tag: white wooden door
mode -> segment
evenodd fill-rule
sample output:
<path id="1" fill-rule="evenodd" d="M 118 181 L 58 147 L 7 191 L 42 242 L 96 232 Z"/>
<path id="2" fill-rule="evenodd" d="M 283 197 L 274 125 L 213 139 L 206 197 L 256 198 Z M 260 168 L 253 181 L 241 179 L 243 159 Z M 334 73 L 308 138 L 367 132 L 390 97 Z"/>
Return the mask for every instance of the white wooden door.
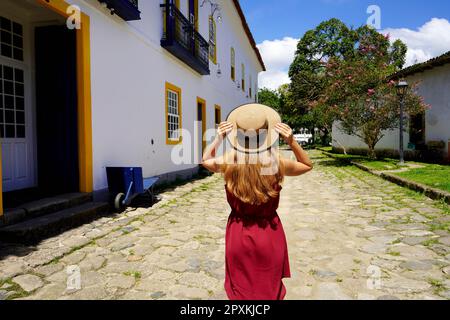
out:
<path id="1" fill-rule="evenodd" d="M 33 133 L 31 93 L 30 87 L 31 77 L 29 65 L 25 62 L 29 56 L 24 54 L 24 32 L 22 24 L 13 21 L 4 17 L 0 17 L 0 30 L 1 34 L 0 45 L 0 134 L 2 150 L 2 183 L 4 192 L 33 187 L 35 183 L 33 144 L 34 140 Z"/>

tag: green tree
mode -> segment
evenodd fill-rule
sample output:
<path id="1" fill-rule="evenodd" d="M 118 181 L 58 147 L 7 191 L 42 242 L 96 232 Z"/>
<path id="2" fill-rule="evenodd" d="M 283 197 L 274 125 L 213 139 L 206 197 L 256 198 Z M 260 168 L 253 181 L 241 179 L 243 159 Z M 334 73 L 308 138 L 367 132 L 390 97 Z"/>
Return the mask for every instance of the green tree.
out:
<path id="1" fill-rule="evenodd" d="M 290 88 L 292 104 L 290 109 L 285 112 L 300 115 L 308 122 L 321 130 L 323 142 L 328 141 L 334 121 L 342 118 L 342 110 L 335 107 L 338 103 L 342 103 L 343 99 L 352 95 L 353 99 L 370 89 L 376 88 L 384 82 L 385 77 L 401 69 L 404 65 L 407 48 L 399 39 L 391 44 L 388 36 L 383 36 L 374 29 L 366 26 L 355 29 L 348 27 L 338 19 L 332 19 L 323 22 L 316 28 L 305 33 L 304 37 L 299 41 L 295 58 L 290 68 L 289 73 L 291 80 Z M 336 65 L 346 69 L 349 77 L 360 77 L 359 81 L 355 81 L 354 78 L 345 78 L 335 79 L 330 73 Z M 365 70 L 359 69 L 364 75 L 352 74 L 360 61 Z"/>
<path id="2" fill-rule="evenodd" d="M 345 59 L 354 56 L 354 45 L 357 40 L 356 33 L 352 29 L 347 27 L 343 22 L 337 19 L 332 19 L 323 22 L 313 30 L 307 31 L 298 44 L 295 58 L 289 69 L 289 75 L 291 79 L 290 89 L 292 102 L 291 109 L 285 112 L 292 118 L 300 117 L 304 121 L 296 121 L 314 132 L 314 128 L 318 128 L 322 133 L 322 143 L 325 144 L 329 137 L 334 119 L 333 114 L 327 113 L 324 107 L 315 105 L 314 111 L 311 108 L 311 104 L 319 99 L 327 84 L 325 62 L 333 58 Z"/>
<path id="3" fill-rule="evenodd" d="M 266 105 L 278 111 L 280 111 L 280 97 L 277 91 L 266 88 L 261 88 L 258 93 L 258 97 L 259 103 Z"/>
<path id="4" fill-rule="evenodd" d="M 277 90 L 273 90 L 266 88 L 260 89 L 258 95 L 259 99 L 259 103 L 269 106 L 273 108 L 279 112 L 283 122 L 289 125 L 295 132 L 299 129 L 304 126 L 304 120 L 302 116 L 299 112 L 292 112 L 295 108 L 292 97 L 289 84 L 285 84 L 280 86 Z"/>
<path id="5" fill-rule="evenodd" d="M 355 41 L 357 40 L 356 35 L 353 30 L 349 28 L 340 20 L 334 18 L 323 22 L 314 29 L 307 31 L 298 44 L 295 58 L 290 67 L 289 74 L 291 78 L 300 73 L 306 71 L 314 73 L 320 73 L 323 69 L 323 62 L 333 57 L 340 57 L 344 59 L 353 55 Z"/>
<path id="6" fill-rule="evenodd" d="M 326 67 L 327 84 L 320 97 L 314 104 L 323 108 L 340 121 L 341 130 L 347 134 L 359 137 L 368 147 L 368 157 L 375 158 L 375 146 L 383 138 L 385 130 L 391 130 L 399 127 L 399 100 L 396 93 L 395 82 L 387 80 L 388 76 L 399 69 L 403 65 L 405 52 L 403 43 L 390 44 L 389 38 L 368 27 L 358 28 L 359 40 L 355 55 L 351 58 L 345 59 L 332 58 L 327 62 Z M 416 86 L 412 86 L 406 95 L 405 112 L 411 115 L 423 112 L 427 107 L 415 91 Z"/>

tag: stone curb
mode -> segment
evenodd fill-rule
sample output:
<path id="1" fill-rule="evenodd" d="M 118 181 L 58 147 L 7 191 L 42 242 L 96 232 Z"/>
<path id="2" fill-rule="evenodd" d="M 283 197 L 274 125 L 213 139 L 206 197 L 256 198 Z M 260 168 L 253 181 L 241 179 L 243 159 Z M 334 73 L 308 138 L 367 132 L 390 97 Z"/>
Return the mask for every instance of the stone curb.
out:
<path id="1" fill-rule="evenodd" d="M 412 190 L 417 191 L 422 193 L 428 197 L 434 200 L 444 200 L 448 204 L 450 204 L 450 193 L 436 189 L 432 188 L 428 186 L 407 180 L 385 172 L 381 172 L 380 175 L 384 179 L 397 184 L 401 186 L 406 187 Z"/>
<path id="2" fill-rule="evenodd" d="M 387 172 L 373 170 L 368 167 L 356 162 L 352 161 L 348 159 L 342 159 L 338 157 L 331 153 L 318 149 L 320 151 L 324 154 L 332 158 L 342 161 L 344 161 L 357 167 L 362 170 L 382 178 L 388 181 L 415 191 L 423 193 L 426 196 L 434 200 L 442 200 L 449 204 L 450 204 L 450 193 L 440 190 L 409 180 L 396 176 Z"/>

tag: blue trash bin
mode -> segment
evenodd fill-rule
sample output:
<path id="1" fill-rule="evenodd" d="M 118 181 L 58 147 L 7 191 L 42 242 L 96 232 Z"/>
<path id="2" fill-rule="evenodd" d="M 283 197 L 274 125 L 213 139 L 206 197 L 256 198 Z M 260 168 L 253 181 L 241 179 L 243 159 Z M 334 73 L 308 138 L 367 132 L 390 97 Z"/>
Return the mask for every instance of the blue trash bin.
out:
<path id="1" fill-rule="evenodd" d="M 107 175 L 108 187 L 110 193 L 114 198 L 114 205 L 118 210 L 131 203 L 131 200 L 139 194 L 144 192 L 143 180 L 142 167 L 107 167 L 106 170 Z"/>

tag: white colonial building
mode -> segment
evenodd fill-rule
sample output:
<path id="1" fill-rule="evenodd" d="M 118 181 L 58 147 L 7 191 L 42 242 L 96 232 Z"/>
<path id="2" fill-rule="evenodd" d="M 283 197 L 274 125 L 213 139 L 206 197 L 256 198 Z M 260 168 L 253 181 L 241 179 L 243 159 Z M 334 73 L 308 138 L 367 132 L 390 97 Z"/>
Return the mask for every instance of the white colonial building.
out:
<path id="1" fill-rule="evenodd" d="M 0 108 L 1 160 L 0 215 L 6 210 L 9 197 L 15 198 L 8 203 L 18 203 L 22 194 L 32 200 L 57 194 L 78 192 L 98 194 L 107 189 L 106 166 L 131 166 L 142 167 L 144 177 L 160 176 L 166 179 L 189 176 L 198 171 L 198 160 L 207 142 L 196 134 L 216 127 L 234 107 L 257 100 L 258 75 L 265 67 L 248 26 L 238 0 L 1 0 L 0 5 Z M 181 144 L 192 150 L 192 161 L 181 164 L 171 161 L 172 150 Z"/>
<path id="2" fill-rule="evenodd" d="M 394 77 L 396 79 L 404 78 L 411 84 L 418 83 L 418 93 L 431 108 L 422 115 L 411 117 L 408 122 L 408 129 L 405 134 L 404 145 L 405 150 L 411 150 L 420 148 L 429 143 L 441 142 L 443 147 L 442 151 L 444 157 L 450 159 L 450 153 L 449 149 L 450 139 L 450 52 L 423 63 L 417 64 L 407 68 L 397 73 Z M 337 121 L 333 127 L 333 146 L 336 148 L 368 148 L 359 138 L 342 133 L 339 127 L 339 123 Z M 384 149 L 399 150 L 399 130 L 393 130 L 386 132 L 384 138 L 377 144 L 376 149 Z"/>

